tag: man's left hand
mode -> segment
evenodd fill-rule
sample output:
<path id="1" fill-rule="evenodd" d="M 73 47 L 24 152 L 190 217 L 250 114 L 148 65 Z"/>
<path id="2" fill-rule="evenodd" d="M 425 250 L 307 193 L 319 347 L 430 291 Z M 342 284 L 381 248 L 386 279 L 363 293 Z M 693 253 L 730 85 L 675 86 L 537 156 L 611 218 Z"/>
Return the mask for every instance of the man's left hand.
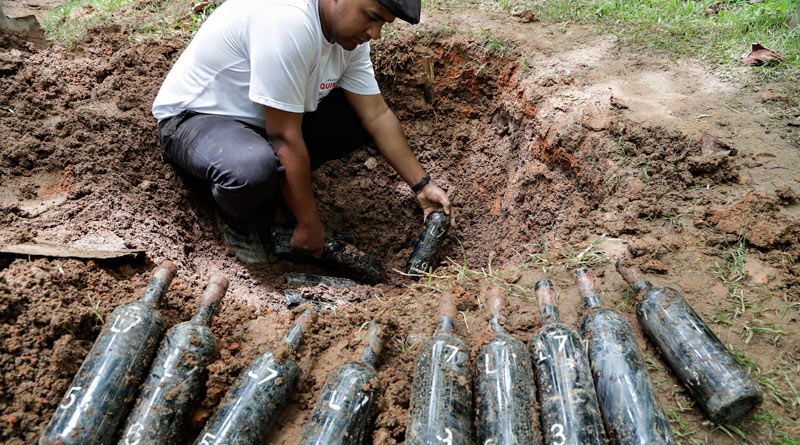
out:
<path id="1" fill-rule="evenodd" d="M 431 182 L 417 192 L 416 196 L 423 210 L 423 220 L 425 220 L 430 213 L 440 207 L 444 209 L 444 211 L 450 218 L 450 225 L 455 228 L 456 224 L 456 219 L 447 193 L 437 185 Z"/>

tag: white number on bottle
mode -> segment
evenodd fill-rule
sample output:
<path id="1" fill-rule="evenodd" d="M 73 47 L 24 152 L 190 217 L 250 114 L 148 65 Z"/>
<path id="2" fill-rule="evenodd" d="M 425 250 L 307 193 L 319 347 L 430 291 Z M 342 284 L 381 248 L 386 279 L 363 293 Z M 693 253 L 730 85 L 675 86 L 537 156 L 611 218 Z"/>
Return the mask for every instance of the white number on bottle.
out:
<path id="1" fill-rule="evenodd" d="M 555 439 L 559 439 L 559 442 L 552 444 L 555 445 L 562 445 L 565 443 L 566 439 L 565 435 L 563 433 L 564 427 L 560 424 L 555 424 L 551 427 L 550 432 L 556 431 L 554 435 Z"/>
<path id="2" fill-rule="evenodd" d="M 141 431 L 144 429 L 142 424 L 138 422 L 133 425 L 129 429 L 125 437 L 125 445 L 136 445 L 139 443 L 141 436 Z"/>
<path id="3" fill-rule="evenodd" d="M 539 351 L 538 352 L 538 362 L 541 362 L 548 359 L 548 357 L 544 355 L 543 354 L 541 350 Z"/>
<path id="4" fill-rule="evenodd" d="M 459 349 L 458 347 L 450 345 L 446 345 L 446 348 L 451 349 L 452 349 L 452 352 L 446 360 L 446 362 L 450 362 L 454 360 L 457 353 L 458 353 Z"/>
<path id="5" fill-rule="evenodd" d="M 65 397 L 68 401 L 67 403 L 62 402 L 62 403 L 59 408 L 65 409 L 69 408 L 75 401 L 76 399 L 76 395 L 75 393 L 81 390 L 81 386 L 76 386 L 69 389 L 68 392 Z"/>
<path id="6" fill-rule="evenodd" d="M 111 327 L 111 331 L 117 333 L 121 332 L 126 333 L 142 321 L 141 317 L 135 314 L 123 318 L 121 313 L 117 317 Z M 126 320 L 131 320 L 134 319 L 136 320 L 126 326 L 123 326 Z"/>
<path id="7" fill-rule="evenodd" d="M 556 335 L 553 337 L 560 341 L 559 346 L 559 352 L 563 352 L 567 337 L 566 335 Z"/>
<path id="8" fill-rule="evenodd" d="M 445 428 L 446 437 L 442 437 L 438 434 L 436 435 L 437 439 L 444 443 L 448 445 L 452 445 L 453 440 L 453 436 L 452 432 L 449 428 Z"/>
<path id="9" fill-rule="evenodd" d="M 334 390 L 331 396 L 331 398 L 329 402 L 329 407 L 337 411 L 341 409 L 341 405 L 336 404 L 335 401 L 334 401 L 338 390 Z"/>
<path id="10" fill-rule="evenodd" d="M 260 385 L 271 380 L 277 376 L 279 372 L 275 370 L 268 366 L 268 367 L 265 368 L 269 371 L 269 374 L 265 377 L 259 381 L 258 380 L 257 385 Z M 252 371 L 248 371 L 248 376 L 254 379 L 259 379 L 260 377 Z"/>
<path id="11" fill-rule="evenodd" d="M 203 436 L 202 441 L 197 445 L 212 445 L 216 442 L 213 442 L 218 438 L 214 435 L 209 433 L 207 433 Z"/>

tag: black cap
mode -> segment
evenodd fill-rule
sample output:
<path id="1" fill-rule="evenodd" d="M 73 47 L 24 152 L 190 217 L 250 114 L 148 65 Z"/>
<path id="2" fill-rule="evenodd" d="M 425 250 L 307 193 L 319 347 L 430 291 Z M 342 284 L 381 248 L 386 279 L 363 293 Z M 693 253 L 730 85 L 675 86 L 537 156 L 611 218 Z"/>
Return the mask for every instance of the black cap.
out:
<path id="1" fill-rule="evenodd" d="M 379 4 L 391 14 L 411 24 L 416 24 L 420 22 L 421 6 L 421 0 L 377 0 Z"/>

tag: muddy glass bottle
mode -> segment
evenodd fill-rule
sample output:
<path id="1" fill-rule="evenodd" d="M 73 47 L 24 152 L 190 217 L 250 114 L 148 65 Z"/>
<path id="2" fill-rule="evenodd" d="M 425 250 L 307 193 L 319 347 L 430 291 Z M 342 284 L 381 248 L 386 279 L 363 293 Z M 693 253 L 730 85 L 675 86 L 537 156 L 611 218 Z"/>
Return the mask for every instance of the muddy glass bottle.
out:
<path id="1" fill-rule="evenodd" d="M 297 382 L 299 368 L 294 358 L 294 354 L 303 342 L 303 333 L 313 317 L 312 310 L 305 310 L 300 316 L 284 339 L 282 348 L 275 352 L 269 351 L 257 357 L 249 367 L 243 371 L 226 394 L 217 410 L 208 422 L 196 441 L 195 445 L 264 444 L 278 412 L 286 403 Z"/>
<path id="2" fill-rule="evenodd" d="M 580 338 L 575 330 L 560 322 L 558 310 L 555 301 L 555 292 L 550 281 L 544 280 L 535 283 L 542 327 L 532 340 L 530 346 L 537 386 L 544 442 L 548 445 L 582 445 L 605 444 L 602 421 L 588 360 Z"/>
<path id="3" fill-rule="evenodd" d="M 122 434 L 119 445 L 168 444 L 176 443 L 187 416 L 199 398 L 203 383 L 202 377 L 206 368 L 216 356 L 216 340 L 210 329 L 211 322 L 215 311 L 228 286 L 228 279 L 221 275 L 215 275 L 211 280 L 201 300 L 200 305 L 191 321 L 181 323 L 168 330 L 154 361 L 149 374 L 145 381 L 136 406 L 129 417 Z"/>
<path id="4" fill-rule="evenodd" d="M 453 294 L 448 290 L 440 296 L 437 325 L 434 334 L 420 348 L 416 358 L 406 436 L 406 444 L 411 445 L 434 444 L 468 445 L 471 437 L 472 381 L 469 351 L 464 342 L 453 334 L 455 310 Z"/>
<path id="5" fill-rule="evenodd" d="M 612 445 L 659 445 L 675 443 L 668 421 L 658 400 L 644 361 L 629 324 L 620 314 L 603 307 L 601 299 L 594 291 L 594 278 L 587 268 L 576 271 L 577 284 L 589 311 L 582 321 L 580 329 L 587 344 L 587 350 L 599 403 L 609 441 Z"/>
<path id="6" fill-rule="evenodd" d="M 405 274 L 426 274 L 437 252 L 442 240 L 450 225 L 450 217 L 441 210 L 437 210 L 430 213 L 426 219 L 424 225 L 416 242 L 409 258 L 404 268 Z"/>
<path id="7" fill-rule="evenodd" d="M 152 360 L 164 331 L 162 318 L 156 307 L 176 274 L 176 267 L 170 262 L 164 262 L 155 269 L 153 277 L 143 295 L 138 301 L 124 304 L 113 311 L 55 412 L 39 442 L 41 444 L 111 444 L 130 407 L 130 402 Z"/>
<path id="8" fill-rule="evenodd" d="M 329 375 L 306 425 L 299 445 L 359 445 L 365 443 L 368 433 L 368 426 L 375 412 L 378 396 L 382 389 L 375 368 L 383 344 L 381 328 L 379 324 L 372 322 L 367 333 L 367 344 L 358 360 L 341 366 Z"/>
<path id="9" fill-rule="evenodd" d="M 476 387 L 475 391 L 478 444 L 532 445 L 541 443 L 538 432 L 538 422 L 534 412 L 535 395 L 532 377 L 531 357 L 523 342 L 506 333 L 502 327 L 504 300 L 502 289 L 491 287 L 486 294 L 486 302 L 489 310 L 492 333 L 490 340 L 481 346 L 475 362 Z"/>
<path id="10" fill-rule="evenodd" d="M 639 296 L 636 308 L 637 319 L 650 338 L 659 348 L 664 358 L 681 381 L 690 391 L 708 417 L 716 423 L 730 423 L 736 421 L 757 406 L 763 399 L 763 390 L 744 369 L 680 294 L 674 289 L 666 287 L 655 287 L 643 277 L 637 268 L 627 266 L 621 258 L 616 265 L 618 271 Z"/>

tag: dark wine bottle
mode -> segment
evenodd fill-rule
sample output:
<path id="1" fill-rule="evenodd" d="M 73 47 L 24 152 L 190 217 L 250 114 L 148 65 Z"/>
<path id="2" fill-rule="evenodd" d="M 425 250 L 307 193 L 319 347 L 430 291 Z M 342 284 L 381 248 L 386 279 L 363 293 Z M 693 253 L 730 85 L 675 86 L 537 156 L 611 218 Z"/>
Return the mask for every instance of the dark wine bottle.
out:
<path id="1" fill-rule="evenodd" d="M 523 342 L 506 333 L 502 327 L 504 300 L 502 289 L 491 287 L 486 294 L 486 301 L 490 314 L 490 322 L 493 333 L 489 340 L 481 346 L 475 361 L 476 386 L 475 390 L 477 431 L 478 443 L 482 444 L 533 445 L 541 443 L 538 431 L 538 420 L 535 415 L 535 397 L 530 354 Z"/>
<path id="2" fill-rule="evenodd" d="M 428 214 L 423 227 L 415 244 L 411 254 L 404 268 L 405 274 L 419 274 L 423 275 L 428 273 L 428 269 L 434 259 L 442 240 L 450 225 L 450 217 L 441 210 L 437 210 Z"/>
<path id="3" fill-rule="evenodd" d="M 177 325 L 168 330 L 154 361 L 150 372 L 144 384 L 137 403 L 128 419 L 119 445 L 170 444 L 175 443 L 188 415 L 198 400 L 203 386 L 202 376 L 206 368 L 216 357 L 216 340 L 210 329 L 211 322 L 215 311 L 227 289 L 229 282 L 223 275 L 215 275 L 210 281 L 192 320 Z"/>
<path id="4" fill-rule="evenodd" d="M 542 327 L 532 340 L 530 346 L 537 386 L 544 442 L 548 445 L 604 445 L 603 425 L 588 360 L 579 335 L 571 328 L 560 322 L 559 314 L 555 301 L 555 292 L 550 281 L 543 280 L 536 283 L 535 287 L 542 323 Z"/>
<path id="5" fill-rule="evenodd" d="M 217 410 L 208 422 L 196 441 L 195 445 L 260 444 L 264 443 L 279 410 L 285 405 L 297 381 L 299 370 L 294 355 L 303 341 L 303 334 L 314 315 L 309 308 L 303 312 L 283 340 L 284 346 L 275 352 L 268 351 L 258 356 L 248 368 L 242 372 L 226 394 Z"/>
<path id="6" fill-rule="evenodd" d="M 599 404 L 603 417 L 608 439 L 612 445 L 662 445 L 675 444 L 668 421 L 658 400 L 644 361 L 629 324 L 621 315 L 603 307 L 602 301 L 594 290 L 594 279 L 588 269 L 581 269 L 576 272 L 577 283 L 588 309 L 587 315 L 583 318 L 580 329 L 585 340 Z"/>
<path id="7" fill-rule="evenodd" d="M 709 419 L 718 423 L 731 423 L 741 418 L 763 401 L 763 390 L 745 370 L 683 297 L 674 289 L 666 287 L 653 287 L 636 267 L 626 266 L 621 258 L 616 265 L 618 271 L 639 296 L 636 308 L 637 319 L 650 338 L 658 347 L 672 370 L 689 390 Z"/>
<path id="8" fill-rule="evenodd" d="M 119 306 L 112 313 L 52 417 L 39 442 L 43 444 L 107 444 L 111 443 L 130 409 L 134 394 L 151 362 L 164 332 L 162 317 L 156 308 L 176 273 L 176 267 L 171 262 L 165 261 L 154 270 L 153 277 L 140 300 Z"/>
<path id="9" fill-rule="evenodd" d="M 364 443 L 368 433 L 368 427 L 375 412 L 378 395 L 383 391 L 375 369 L 383 344 L 381 325 L 372 321 L 367 334 L 367 344 L 358 360 L 341 366 L 329 375 L 306 425 L 299 445 L 359 445 Z"/>
<path id="10" fill-rule="evenodd" d="M 453 296 L 450 291 L 445 291 L 440 298 L 437 325 L 433 336 L 421 346 L 417 355 L 413 380 L 410 409 L 405 441 L 406 445 L 448 444 L 453 445 L 469 445 L 471 437 L 472 382 L 469 351 L 464 342 L 453 334 L 455 310 Z"/>

